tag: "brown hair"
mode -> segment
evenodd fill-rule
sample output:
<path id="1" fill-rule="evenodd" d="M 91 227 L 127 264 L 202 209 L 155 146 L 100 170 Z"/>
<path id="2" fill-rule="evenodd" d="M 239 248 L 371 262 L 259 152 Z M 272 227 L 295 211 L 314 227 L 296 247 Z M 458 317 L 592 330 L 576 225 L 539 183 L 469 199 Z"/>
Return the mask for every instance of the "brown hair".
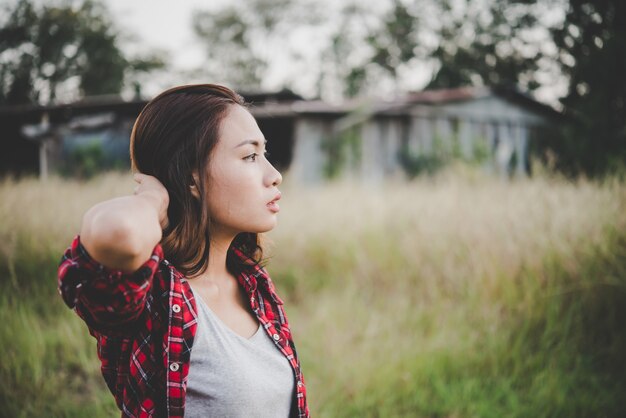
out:
<path id="1" fill-rule="evenodd" d="M 220 125 L 230 106 L 236 105 L 245 106 L 243 98 L 233 91 L 223 86 L 211 84 L 199 84 L 174 87 L 159 94 L 144 107 L 134 124 L 130 141 L 130 153 L 133 170 L 156 177 L 167 189 L 170 200 L 168 211 L 169 224 L 163 232 L 162 245 L 166 258 L 185 275 L 193 276 L 206 270 L 210 248 L 210 228 L 211 220 L 206 201 L 208 179 L 206 175 L 212 151 L 220 136 Z M 233 243 L 249 257 L 258 263 L 263 255 L 256 233 L 240 233 Z M 231 270 L 236 269 L 236 259 L 230 256 L 227 261 Z M 192 194 L 190 185 L 195 185 L 199 194 L 199 199 Z M 193 172 L 201 174 L 194 179 Z"/>

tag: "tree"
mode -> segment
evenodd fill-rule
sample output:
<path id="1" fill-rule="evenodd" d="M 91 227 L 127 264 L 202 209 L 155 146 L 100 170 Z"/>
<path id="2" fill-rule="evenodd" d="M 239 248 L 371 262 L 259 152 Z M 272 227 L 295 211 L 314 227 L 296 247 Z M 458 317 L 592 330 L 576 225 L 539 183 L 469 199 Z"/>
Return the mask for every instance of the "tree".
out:
<path id="1" fill-rule="evenodd" d="M 37 6 L 32 0 L 19 0 L 12 9 L 7 8 L 7 19 L 0 24 L 0 104 L 49 103 L 56 100 L 61 91 L 72 96 L 119 93 L 127 76 L 135 71 L 147 71 L 162 66 L 163 62 L 157 57 L 140 58 L 133 61 L 126 59 L 117 44 L 117 36 L 106 10 L 99 2 L 90 0 L 67 1 L 52 5 Z"/>
<path id="2" fill-rule="evenodd" d="M 565 97 L 561 99 L 565 112 L 573 122 L 567 129 L 560 143 L 555 144 L 556 151 L 563 156 L 561 168 L 573 172 L 581 169 L 592 175 L 599 175 L 614 169 L 623 169 L 626 164 L 626 83 L 624 79 L 626 72 L 626 4 L 621 0 L 569 0 L 564 23 L 553 29 L 552 34 L 559 51 L 559 60 L 562 71 L 569 79 L 569 88 Z M 579 164 L 570 164 L 574 160 Z"/>
<path id="3" fill-rule="evenodd" d="M 194 30 L 196 34 L 207 41 L 209 62 L 213 64 L 211 70 L 216 73 L 220 73 L 223 80 L 234 84 L 240 88 L 258 88 L 261 82 L 262 75 L 267 67 L 267 61 L 255 51 L 253 44 L 253 38 L 250 34 L 253 30 L 254 23 L 249 22 L 234 6 L 213 13 L 209 12 L 203 12 L 194 16 Z"/>
<path id="4" fill-rule="evenodd" d="M 373 14 L 365 5 L 356 3 L 348 3 L 342 7 L 336 24 L 325 47 L 321 52 L 319 60 L 320 64 L 319 69 L 318 96 L 325 95 L 330 98 L 336 98 L 344 96 L 353 97 L 363 93 L 374 78 L 372 74 L 372 66 L 364 62 L 362 57 L 371 52 L 364 50 L 365 43 L 364 39 L 375 22 Z"/>
<path id="5" fill-rule="evenodd" d="M 398 0 L 391 0 L 388 4 L 380 3 L 375 6 L 370 3 L 356 2 L 349 2 L 343 7 L 339 18 L 331 33 L 330 41 L 322 53 L 321 59 L 324 76 L 331 76 L 335 82 L 343 86 L 342 90 L 345 96 L 351 97 L 364 94 L 379 95 L 399 90 L 406 85 L 402 75 L 415 70 L 415 66 L 426 60 L 429 50 L 421 41 L 427 27 L 423 24 L 424 18 L 422 14 L 424 4 L 430 4 L 430 0 L 409 2 Z"/>
<path id="6" fill-rule="evenodd" d="M 400 75 L 430 67 L 433 75 L 426 88 L 451 88 L 471 85 L 506 86 L 516 86 L 530 92 L 541 86 L 537 74 L 547 59 L 545 52 L 545 44 L 551 42 L 548 30 L 539 19 L 544 8 L 538 8 L 536 2 L 528 0 L 497 1 L 493 0 L 470 0 L 463 2 L 452 0 L 391 0 L 389 8 L 383 13 L 370 13 L 367 20 L 374 23 L 366 25 L 366 33 L 362 39 L 352 40 L 352 44 L 364 43 L 369 48 L 358 63 L 354 63 L 344 79 L 349 95 L 357 94 L 368 90 L 368 85 L 377 85 L 390 78 L 396 91 L 408 87 Z M 349 25 L 343 24 L 334 35 L 345 44 L 347 37 L 345 28 Z M 364 8 L 356 8 L 359 14 L 364 15 Z M 537 37 L 538 31 L 543 36 Z"/>
<path id="7" fill-rule="evenodd" d="M 211 11 L 198 11 L 194 14 L 193 23 L 194 32 L 206 45 L 208 61 L 201 71 L 214 79 L 231 84 L 242 90 L 256 90 L 260 88 L 275 54 L 287 52 L 296 57 L 298 52 L 290 51 L 289 42 L 296 28 L 317 22 L 317 14 L 309 10 L 302 0 L 250 0 L 245 2 L 233 2 L 224 7 Z"/>
<path id="8" fill-rule="evenodd" d="M 399 67 L 416 57 L 416 51 L 418 47 L 417 36 L 417 30 L 419 25 L 418 15 L 412 13 L 408 6 L 397 0 L 393 0 L 391 10 L 381 17 L 381 21 L 378 28 L 372 31 L 367 35 L 366 42 L 371 46 L 373 54 L 371 60 L 374 64 L 378 66 L 390 75 L 396 84 Z"/>
<path id="9" fill-rule="evenodd" d="M 548 32 L 539 21 L 538 15 L 542 9 L 533 1 L 493 1 L 471 0 L 461 3 L 447 0 L 441 2 L 440 19 L 440 27 L 435 30 L 439 41 L 437 47 L 430 55 L 438 61 L 438 67 L 428 87 L 447 88 L 471 85 L 504 86 L 515 86 L 530 92 L 541 86 L 536 77 L 541 62 L 544 57 L 542 44 L 550 41 Z M 544 33 L 542 37 L 537 37 L 537 31 Z"/>

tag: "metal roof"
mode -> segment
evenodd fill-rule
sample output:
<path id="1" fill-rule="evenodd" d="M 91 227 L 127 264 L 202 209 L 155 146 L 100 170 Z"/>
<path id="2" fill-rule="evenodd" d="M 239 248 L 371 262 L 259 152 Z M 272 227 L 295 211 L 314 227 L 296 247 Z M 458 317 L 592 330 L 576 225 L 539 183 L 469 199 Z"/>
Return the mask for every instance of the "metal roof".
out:
<path id="1" fill-rule="evenodd" d="M 339 103 L 331 103 L 320 100 L 306 100 L 288 90 L 274 93 L 251 93 L 243 95 L 250 104 L 249 109 L 257 117 L 265 118 L 280 117 L 293 117 L 299 114 L 304 114 L 335 117 L 354 112 L 372 115 L 399 115 L 408 114 L 409 109 L 414 105 L 441 106 L 456 102 L 480 99 L 493 95 L 498 96 L 539 113 L 554 117 L 561 117 L 561 114 L 549 106 L 539 102 L 527 95 L 513 89 L 478 87 L 463 87 L 463 88 L 428 90 L 407 93 L 391 99 L 364 97 L 348 99 Z M 52 120 L 65 119 L 98 112 L 109 112 L 138 114 L 148 101 L 141 99 L 126 101 L 118 96 L 98 96 L 71 103 L 46 106 L 38 105 L 0 106 L 0 118 L 10 118 L 17 117 L 23 120 L 38 120 L 45 111 Z"/>

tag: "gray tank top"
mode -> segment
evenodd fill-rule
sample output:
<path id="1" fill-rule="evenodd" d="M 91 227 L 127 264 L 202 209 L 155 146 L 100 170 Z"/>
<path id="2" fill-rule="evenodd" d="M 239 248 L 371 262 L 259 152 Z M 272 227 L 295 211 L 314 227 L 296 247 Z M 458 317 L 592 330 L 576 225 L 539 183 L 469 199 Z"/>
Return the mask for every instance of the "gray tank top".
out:
<path id="1" fill-rule="evenodd" d="M 185 404 L 185 418 L 228 417 L 265 417 L 272 418 L 289 416 L 294 390 L 294 380 L 293 371 L 288 361 L 260 325 L 255 334 L 247 340 L 225 325 L 197 294 L 194 294 L 198 313 L 198 325 L 192 348 Z"/>

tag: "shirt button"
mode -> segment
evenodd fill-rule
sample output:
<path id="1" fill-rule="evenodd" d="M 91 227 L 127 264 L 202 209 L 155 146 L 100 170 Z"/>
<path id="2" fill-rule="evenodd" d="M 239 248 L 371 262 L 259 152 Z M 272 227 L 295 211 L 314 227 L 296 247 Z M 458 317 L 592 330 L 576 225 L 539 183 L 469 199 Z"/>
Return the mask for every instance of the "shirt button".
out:
<path id="1" fill-rule="evenodd" d="M 173 312 L 178 313 L 182 310 L 181 309 L 179 305 L 178 304 L 174 304 L 172 307 Z"/>
<path id="2" fill-rule="evenodd" d="M 177 363 L 171 363 L 169 367 L 171 371 L 175 372 L 179 370 L 179 364 Z"/>
<path id="3" fill-rule="evenodd" d="M 299 380 L 297 384 L 298 386 L 299 387 L 303 387 L 303 383 L 300 381 Z"/>
<path id="4" fill-rule="evenodd" d="M 273 334 L 273 338 L 275 341 L 279 341 L 280 337 L 278 334 Z"/>
<path id="5" fill-rule="evenodd" d="M 251 304 L 254 304 L 255 300 L 254 296 L 253 298 L 252 296 L 250 300 Z"/>

